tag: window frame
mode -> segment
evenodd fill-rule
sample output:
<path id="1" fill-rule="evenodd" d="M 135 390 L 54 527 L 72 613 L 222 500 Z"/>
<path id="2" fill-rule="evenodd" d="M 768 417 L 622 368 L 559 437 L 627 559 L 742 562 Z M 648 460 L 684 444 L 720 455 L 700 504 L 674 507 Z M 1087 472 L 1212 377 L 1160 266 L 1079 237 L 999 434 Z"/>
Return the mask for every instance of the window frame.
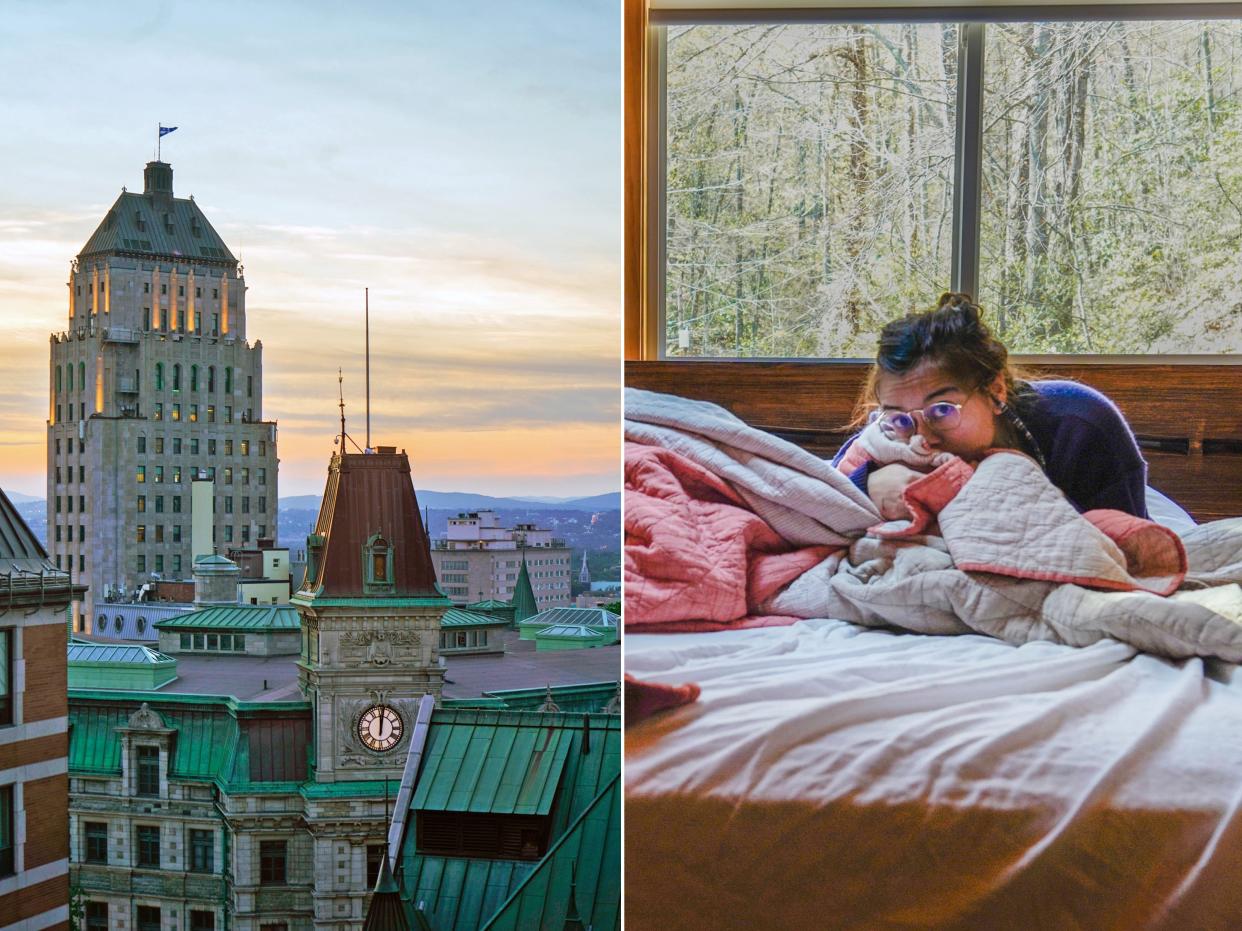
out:
<path id="1" fill-rule="evenodd" d="M 264 886 L 288 884 L 288 839 L 269 838 L 260 840 L 258 853 L 259 859 L 259 884 Z M 278 845 L 280 849 L 278 856 L 275 850 Z"/>
<path id="2" fill-rule="evenodd" d="M 959 25 L 959 38 L 950 290 L 976 294 L 980 278 L 985 42 L 988 23 L 1031 22 L 1242 20 L 1242 2 L 1128 2 L 1062 3 L 1046 0 L 1010 5 L 981 2 L 973 5 L 883 6 L 860 1 L 849 6 L 736 6 L 726 3 L 716 7 L 682 6 L 672 0 L 624 0 L 624 124 L 625 128 L 624 359 L 631 361 L 868 363 L 872 360 L 848 357 L 712 356 L 668 355 L 665 286 L 667 259 L 667 145 L 666 90 L 668 27 L 716 24 L 887 24 L 952 23 Z M 1221 354 L 1012 354 L 1018 364 L 1102 363 L 1242 365 L 1241 352 Z"/>
<path id="3" fill-rule="evenodd" d="M 108 864 L 108 822 L 83 821 L 83 862 L 91 864 Z"/>

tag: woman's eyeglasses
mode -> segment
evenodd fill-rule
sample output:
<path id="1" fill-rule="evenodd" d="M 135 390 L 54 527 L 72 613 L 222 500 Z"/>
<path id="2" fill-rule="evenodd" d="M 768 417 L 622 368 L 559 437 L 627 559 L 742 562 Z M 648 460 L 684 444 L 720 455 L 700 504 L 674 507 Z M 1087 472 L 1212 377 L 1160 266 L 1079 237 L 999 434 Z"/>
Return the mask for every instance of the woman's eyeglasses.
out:
<path id="1" fill-rule="evenodd" d="M 928 428 L 934 432 L 941 433 L 952 430 L 960 424 L 962 404 L 944 401 L 939 401 L 924 408 L 908 411 L 890 410 L 873 412 L 871 416 L 872 423 L 878 421 L 883 432 L 892 439 L 909 440 L 918 430 L 916 417 L 921 417 Z"/>

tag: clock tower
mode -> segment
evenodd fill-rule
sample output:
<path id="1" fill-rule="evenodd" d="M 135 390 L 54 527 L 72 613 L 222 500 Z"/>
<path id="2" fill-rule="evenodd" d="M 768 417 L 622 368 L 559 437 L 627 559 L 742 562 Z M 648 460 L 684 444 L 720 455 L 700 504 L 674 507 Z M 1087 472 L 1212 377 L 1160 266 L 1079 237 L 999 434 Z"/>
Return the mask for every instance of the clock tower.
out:
<path id="1" fill-rule="evenodd" d="M 307 539 L 306 580 L 292 600 L 301 615 L 303 643 L 300 664 L 300 687 L 313 706 L 313 756 L 316 782 L 331 783 L 400 778 L 420 699 L 429 693 L 439 701 L 444 674 L 438 655 L 441 616 L 452 603 L 437 589 L 427 530 L 421 520 L 406 452 L 383 446 L 365 454 L 334 454 L 314 532 Z"/>

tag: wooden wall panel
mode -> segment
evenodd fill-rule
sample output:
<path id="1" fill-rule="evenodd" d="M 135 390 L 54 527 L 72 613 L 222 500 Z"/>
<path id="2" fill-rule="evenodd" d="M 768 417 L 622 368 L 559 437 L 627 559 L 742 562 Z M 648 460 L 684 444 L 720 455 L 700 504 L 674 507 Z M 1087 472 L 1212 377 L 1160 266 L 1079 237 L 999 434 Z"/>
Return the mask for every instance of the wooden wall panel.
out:
<path id="1" fill-rule="evenodd" d="M 1037 374 L 1053 378 L 1071 378 L 1097 388 L 1117 403 L 1142 443 L 1150 468 L 1151 484 L 1173 497 L 1200 521 L 1242 515 L 1242 365 L 1107 363 L 1070 362 L 1038 365 Z M 817 360 L 768 362 L 732 361 L 626 362 L 626 385 L 716 402 L 749 423 L 782 436 L 820 455 L 831 455 L 843 437 L 868 368 L 866 363 Z"/>

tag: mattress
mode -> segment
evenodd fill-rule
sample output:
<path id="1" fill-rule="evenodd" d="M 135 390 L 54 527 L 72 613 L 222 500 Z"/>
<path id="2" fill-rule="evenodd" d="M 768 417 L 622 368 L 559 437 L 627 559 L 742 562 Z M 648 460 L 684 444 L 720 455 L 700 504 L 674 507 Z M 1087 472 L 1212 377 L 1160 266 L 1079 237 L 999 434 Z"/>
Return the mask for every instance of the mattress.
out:
<path id="1" fill-rule="evenodd" d="M 1109 640 L 1079 649 L 1040 642 L 1016 646 L 979 636 L 936 637 L 858 628 L 838 620 L 811 620 L 784 627 L 679 635 L 629 635 L 626 642 L 626 672 L 655 682 L 700 684 L 699 702 L 629 727 L 626 738 L 626 921 L 629 928 L 1226 928 L 1242 926 L 1242 688 L 1234 665 L 1192 660 L 1171 663 Z"/>

